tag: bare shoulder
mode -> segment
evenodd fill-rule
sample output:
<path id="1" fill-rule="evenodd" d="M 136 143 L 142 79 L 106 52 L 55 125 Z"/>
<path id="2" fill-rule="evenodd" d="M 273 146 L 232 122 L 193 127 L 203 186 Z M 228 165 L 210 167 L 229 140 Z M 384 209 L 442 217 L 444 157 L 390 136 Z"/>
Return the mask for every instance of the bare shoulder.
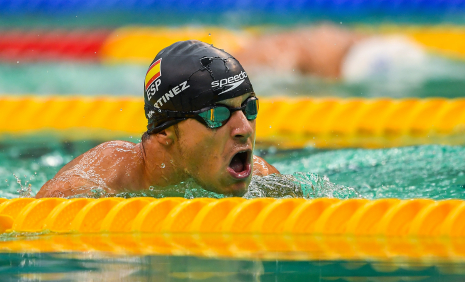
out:
<path id="1" fill-rule="evenodd" d="M 102 187 L 94 183 L 90 180 L 77 176 L 68 175 L 64 174 L 67 176 L 62 176 L 54 178 L 48 181 L 41 187 L 40 191 L 36 194 L 35 198 L 54 197 L 63 198 L 78 195 L 86 195 L 90 196 L 92 194 L 92 190 L 97 188 L 106 192 L 107 193 L 114 193 L 114 191 L 108 187 Z"/>
<path id="2" fill-rule="evenodd" d="M 97 152 L 103 155 L 114 156 L 116 157 L 123 154 L 131 151 L 136 145 L 137 144 L 131 142 L 125 141 L 115 140 L 117 141 L 111 141 L 105 142 L 95 147 L 87 152 L 85 153 L 92 153 Z"/>
<path id="3" fill-rule="evenodd" d="M 271 165 L 262 158 L 259 157 L 254 155 L 253 158 L 254 163 L 253 166 L 253 175 L 264 176 L 271 174 L 280 174 L 280 173 L 275 167 Z"/>
<path id="4" fill-rule="evenodd" d="M 128 159 L 127 156 L 132 153 L 136 144 L 124 141 L 111 141 L 100 144 L 74 159 L 61 168 L 54 177 L 45 183 L 37 194 L 35 198 L 50 197 L 66 197 L 78 194 L 84 194 L 89 192 L 94 188 L 99 188 L 103 189 L 107 192 L 113 192 L 110 187 L 116 183 L 121 182 L 120 177 L 121 164 Z"/>
<path id="5" fill-rule="evenodd" d="M 110 157 L 116 157 L 122 153 L 127 150 L 132 150 L 136 144 L 131 142 L 123 141 L 116 140 L 118 141 L 110 141 L 100 144 L 79 156 L 75 158 L 60 169 L 55 176 L 56 177 L 65 171 L 71 168 L 80 163 L 88 161 L 92 159 L 105 156 Z"/>

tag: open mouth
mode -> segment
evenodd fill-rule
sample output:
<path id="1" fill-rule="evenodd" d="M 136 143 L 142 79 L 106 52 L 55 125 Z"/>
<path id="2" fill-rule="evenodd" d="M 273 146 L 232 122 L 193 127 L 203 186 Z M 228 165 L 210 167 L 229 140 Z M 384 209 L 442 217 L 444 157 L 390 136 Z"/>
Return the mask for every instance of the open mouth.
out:
<path id="1" fill-rule="evenodd" d="M 251 171 L 251 166 L 250 161 L 251 157 L 251 153 L 250 149 L 245 151 L 241 151 L 235 154 L 231 160 L 231 161 L 228 167 L 228 170 L 233 177 L 236 178 L 241 179 L 246 178 L 250 175 Z"/>

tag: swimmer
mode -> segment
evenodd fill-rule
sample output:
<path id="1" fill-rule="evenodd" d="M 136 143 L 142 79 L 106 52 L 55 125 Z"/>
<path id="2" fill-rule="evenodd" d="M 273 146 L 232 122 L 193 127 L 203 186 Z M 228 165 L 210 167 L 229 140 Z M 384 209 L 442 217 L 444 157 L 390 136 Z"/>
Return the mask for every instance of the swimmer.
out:
<path id="1" fill-rule="evenodd" d="M 333 80 L 339 79 L 348 82 L 363 82 L 378 78 L 382 81 L 397 82 L 392 80 L 393 76 L 400 79 L 411 78 L 410 83 L 418 81 L 419 72 L 427 68 L 432 68 L 428 64 L 427 55 L 425 49 L 406 37 L 398 35 L 377 35 L 363 34 L 331 24 L 323 24 L 314 27 L 289 30 L 283 32 L 267 33 L 250 38 L 242 49 L 238 50 L 236 56 L 248 70 L 259 74 L 268 69 L 283 74 L 297 72 L 306 75 L 311 75 Z"/>
<path id="2" fill-rule="evenodd" d="M 137 144 L 124 141 L 112 141 L 104 143 L 79 156 L 60 169 L 54 178 L 45 183 L 35 197 L 68 197 L 76 195 L 90 195 L 95 188 L 103 189 L 107 193 L 133 192 L 147 190 L 153 187 L 159 190 L 191 179 L 207 190 L 226 195 L 241 196 L 247 191 L 252 175 L 263 176 L 280 172 L 258 156 L 253 155 L 255 140 L 255 126 L 259 108 L 259 100 L 255 94 L 248 76 L 239 61 L 224 51 L 202 42 L 191 40 L 175 43 L 159 52 L 148 69 L 144 83 L 145 114 L 148 121 L 147 131 L 143 134 L 141 142 Z"/>
<path id="3" fill-rule="evenodd" d="M 364 38 L 362 36 L 349 30 L 327 24 L 323 24 L 315 27 L 286 30 L 282 32 L 266 33 L 251 38 L 246 44 L 245 48 L 240 49 L 236 56 L 244 65 L 249 70 L 260 70 L 268 68 L 285 73 L 289 73 L 295 71 L 305 74 L 309 74 L 329 78 L 337 78 L 341 76 L 341 66 L 346 55 L 352 46 Z"/>

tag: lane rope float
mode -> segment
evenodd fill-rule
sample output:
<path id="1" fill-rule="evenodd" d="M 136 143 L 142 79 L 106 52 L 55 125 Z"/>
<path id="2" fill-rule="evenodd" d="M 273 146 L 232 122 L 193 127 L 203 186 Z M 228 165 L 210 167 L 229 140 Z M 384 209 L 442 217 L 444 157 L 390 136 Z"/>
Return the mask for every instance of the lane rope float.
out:
<path id="1" fill-rule="evenodd" d="M 373 99 L 350 98 L 346 99 L 332 98 L 261 98 L 260 103 L 260 111 L 256 126 L 257 144 L 278 144 L 285 148 L 301 148 L 309 145 L 320 148 L 365 147 L 375 148 L 406 145 L 439 143 L 455 145 L 465 143 L 465 123 L 465 98 L 450 99 L 440 98 L 420 99 L 416 98 L 394 99 L 383 98 Z M 6 96 L 0 98 L 0 118 L 11 122 L 0 124 L 0 134 L 15 135 L 33 134 L 45 131 L 71 139 L 93 139 L 104 140 L 124 136 L 141 136 L 146 129 L 146 120 L 144 115 L 142 99 L 131 97 L 116 98 L 104 97 L 48 97 Z M 286 117 L 292 116 L 292 123 Z"/>
<path id="2" fill-rule="evenodd" d="M 0 205 L 0 231 L 5 232 L 38 232 L 49 231 L 59 233 L 199 233 L 283 234 L 360 235 L 375 235 L 391 237 L 410 235 L 432 237 L 444 236 L 449 237 L 465 237 L 465 200 L 447 200 L 435 201 L 427 199 L 400 200 L 396 199 L 382 199 L 376 200 L 356 199 L 342 200 L 325 198 L 309 200 L 299 198 L 285 199 L 260 198 L 248 200 L 240 198 L 226 198 L 222 199 L 198 198 L 190 200 L 179 198 L 167 198 L 159 199 L 147 197 L 129 199 L 115 198 L 87 199 L 80 198 L 76 199 L 50 198 L 38 199 L 22 198 L 3 201 Z"/>

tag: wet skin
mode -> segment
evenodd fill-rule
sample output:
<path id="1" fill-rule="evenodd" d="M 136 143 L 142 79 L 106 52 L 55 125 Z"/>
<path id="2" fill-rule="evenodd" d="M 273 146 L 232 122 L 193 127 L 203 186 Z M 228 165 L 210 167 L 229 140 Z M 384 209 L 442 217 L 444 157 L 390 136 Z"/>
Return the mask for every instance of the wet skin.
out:
<path id="1" fill-rule="evenodd" d="M 207 190 L 229 195 L 240 196 L 245 193 L 253 175 L 263 176 L 280 172 L 258 156 L 252 156 L 255 140 L 255 120 L 248 121 L 242 111 L 235 111 L 225 125 L 217 129 L 210 129 L 195 119 L 188 119 L 178 124 L 178 135 L 173 125 L 157 134 L 150 135 L 148 139 L 138 144 L 124 141 L 112 141 L 104 143 L 92 149 L 68 163 L 56 174 L 54 178 L 45 183 L 37 194 L 35 198 L 50 197 L 66 197 L 83 194 L 90 194 L 92 189 L 100 188 L 109 193 L 116 193 L 130 191 L 140 191 L 152 187 L 162 188 L 192 179 Z M 239 152 L 248 159 L 244 160 L 242 172 L 237 173 L 230 167 L 232 158 Z M 252 95 L 247 94 L 219 102 L 232 108 L 240 107 L 243 102 Z"/>

